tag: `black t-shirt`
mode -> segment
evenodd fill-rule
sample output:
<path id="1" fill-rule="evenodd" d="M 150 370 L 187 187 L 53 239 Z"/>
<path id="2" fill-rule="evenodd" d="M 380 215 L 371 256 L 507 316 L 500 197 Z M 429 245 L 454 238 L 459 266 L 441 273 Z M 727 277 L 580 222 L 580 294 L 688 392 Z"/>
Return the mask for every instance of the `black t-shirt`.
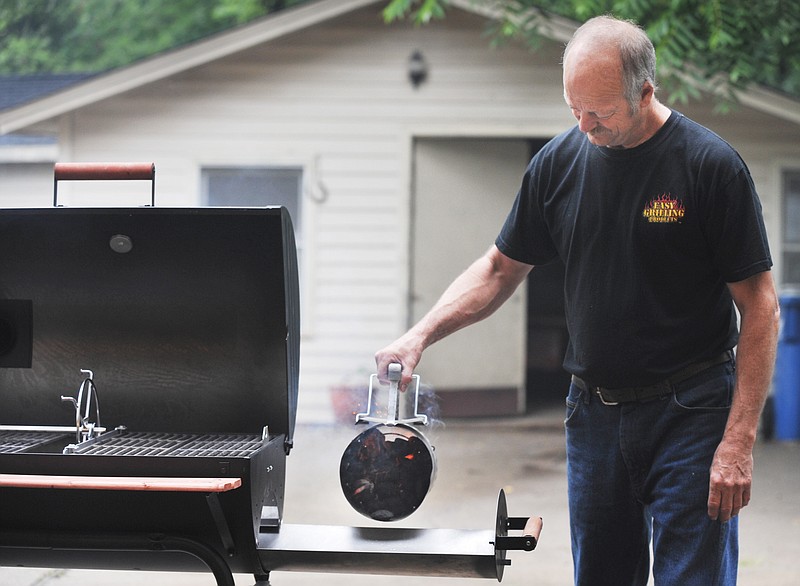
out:
<path id="1" fill-rule="evenodd" d="M 595 384 L 612 388 L 652 384 L 695 361 L 712 357 L 735 346 L 738 336 L 735 309 L 725 283 L 739 281 L 770 268 L 772 264 L 759 200 L 747 167 L 735 150 L 718 136 L 675 111 L 651 139 L 633 149 L 613 149 L 593 146 L 576 127 L 551 140 L 532 160 L 527 169 L 518 196 L 496 242 L 501 252 L 516 260 L 535 265 L 560 257 L 566 265 L 565 290 L 566 314 L 570 340 L 564 363 L 566 370 Z"/>

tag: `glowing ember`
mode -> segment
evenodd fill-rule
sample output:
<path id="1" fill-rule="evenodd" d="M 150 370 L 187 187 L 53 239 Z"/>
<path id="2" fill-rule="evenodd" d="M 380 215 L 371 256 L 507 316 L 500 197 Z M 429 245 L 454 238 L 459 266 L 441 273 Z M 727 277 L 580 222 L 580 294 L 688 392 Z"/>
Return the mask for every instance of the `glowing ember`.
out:
<path id="1" fill-rule="evenodd" d="M 418 508 L 429 491 L 434 471 L 434 463 L 432 451 L 426 441 L 418 437 L 415 430 L 398 426 L 373 426 L 363 432 L 350 443 L 343 454 L 340 466 L 340 478 L 344 495 L 356 511 L 372 519 L 382 521 L 393 521 L 407 517 Z"/>

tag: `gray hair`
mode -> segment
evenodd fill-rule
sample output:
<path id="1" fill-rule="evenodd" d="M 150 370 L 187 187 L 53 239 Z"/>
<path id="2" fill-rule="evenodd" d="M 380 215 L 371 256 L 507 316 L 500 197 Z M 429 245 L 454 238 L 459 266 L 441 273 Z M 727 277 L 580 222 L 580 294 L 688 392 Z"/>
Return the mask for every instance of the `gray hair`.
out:
<path id="1" fill-rule="evenodd" d="M 576 41 L 590 40 L 617 47 L 621 63 L 623 91 L 632 113 L 637 113 L 643 85 L 648 82 L 656 89 L 656 58 L 654 46 L 644 30 L 633 21 L 623 20 L 610 16 L 599 16 L 589 20 L 576 30 L 564 51 L 564 60 Z"/>

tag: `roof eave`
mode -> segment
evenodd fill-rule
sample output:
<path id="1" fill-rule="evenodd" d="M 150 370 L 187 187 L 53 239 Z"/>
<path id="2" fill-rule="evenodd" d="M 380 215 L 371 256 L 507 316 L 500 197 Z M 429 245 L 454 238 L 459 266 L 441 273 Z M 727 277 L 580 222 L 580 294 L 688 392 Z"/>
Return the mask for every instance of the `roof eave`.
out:
<path id="1" fill-rule="evenodd" d="M 562 42 L 566 44 L 571 38 L 580 23 L 552 13 L 550 13 L 540 21 L 542 35 L 554 41 Z M 491 20 L 502 20 L 507 15 L 493 2 L 481 2 L 477 0 L 449 0 L 449 5 L 457 7 L 461 9 L 484 17 Z"/>
<path id="2" fill-rule="evenodd" d="M 95 102 L 213 61 L 372 4 L 376 4 L 382 0 L 321 0 L 290 8 L 258 21 L 192 44 L 136 63 L 110 72 L 64 90 L 0 113 L 0 136 L 55 117 Z"/>
<path id="3" fill-rule="evenodd" d="M 738 93 L 738 101 L 744 105 L 760 111 L 777 117 L 796 124 L 800 125 L 800 102 L 797 100 L 775 91 L 762 86 L 753 86 Z"/>

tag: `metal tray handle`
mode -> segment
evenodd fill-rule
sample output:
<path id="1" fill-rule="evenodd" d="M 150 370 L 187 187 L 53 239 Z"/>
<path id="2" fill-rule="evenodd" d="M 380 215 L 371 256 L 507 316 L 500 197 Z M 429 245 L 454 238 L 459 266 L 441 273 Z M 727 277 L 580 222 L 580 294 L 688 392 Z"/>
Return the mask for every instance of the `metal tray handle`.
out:
<path id="1" fill-rule="evenodd" d="M 414 413 L 412 417 L 404 418 L 398 418 L 399 410 L 399 385 L 402 367 L 399 363 L 391 363 L 388 372 L 389 386 L 386 417 L 379 417 L 372 414 L 374 386 L 378 383 L 378 374 L 370 375 L 367 402 L 367 411 L 356 414 L 355 423 L 371 422 L 376 423 L 383 423 L 388 425 L 405 424 L 417 424 L 428 425 L 428 416 L 419 412 L 420 376 L 412 374 L 412 384 L 414 384 Z"/>

